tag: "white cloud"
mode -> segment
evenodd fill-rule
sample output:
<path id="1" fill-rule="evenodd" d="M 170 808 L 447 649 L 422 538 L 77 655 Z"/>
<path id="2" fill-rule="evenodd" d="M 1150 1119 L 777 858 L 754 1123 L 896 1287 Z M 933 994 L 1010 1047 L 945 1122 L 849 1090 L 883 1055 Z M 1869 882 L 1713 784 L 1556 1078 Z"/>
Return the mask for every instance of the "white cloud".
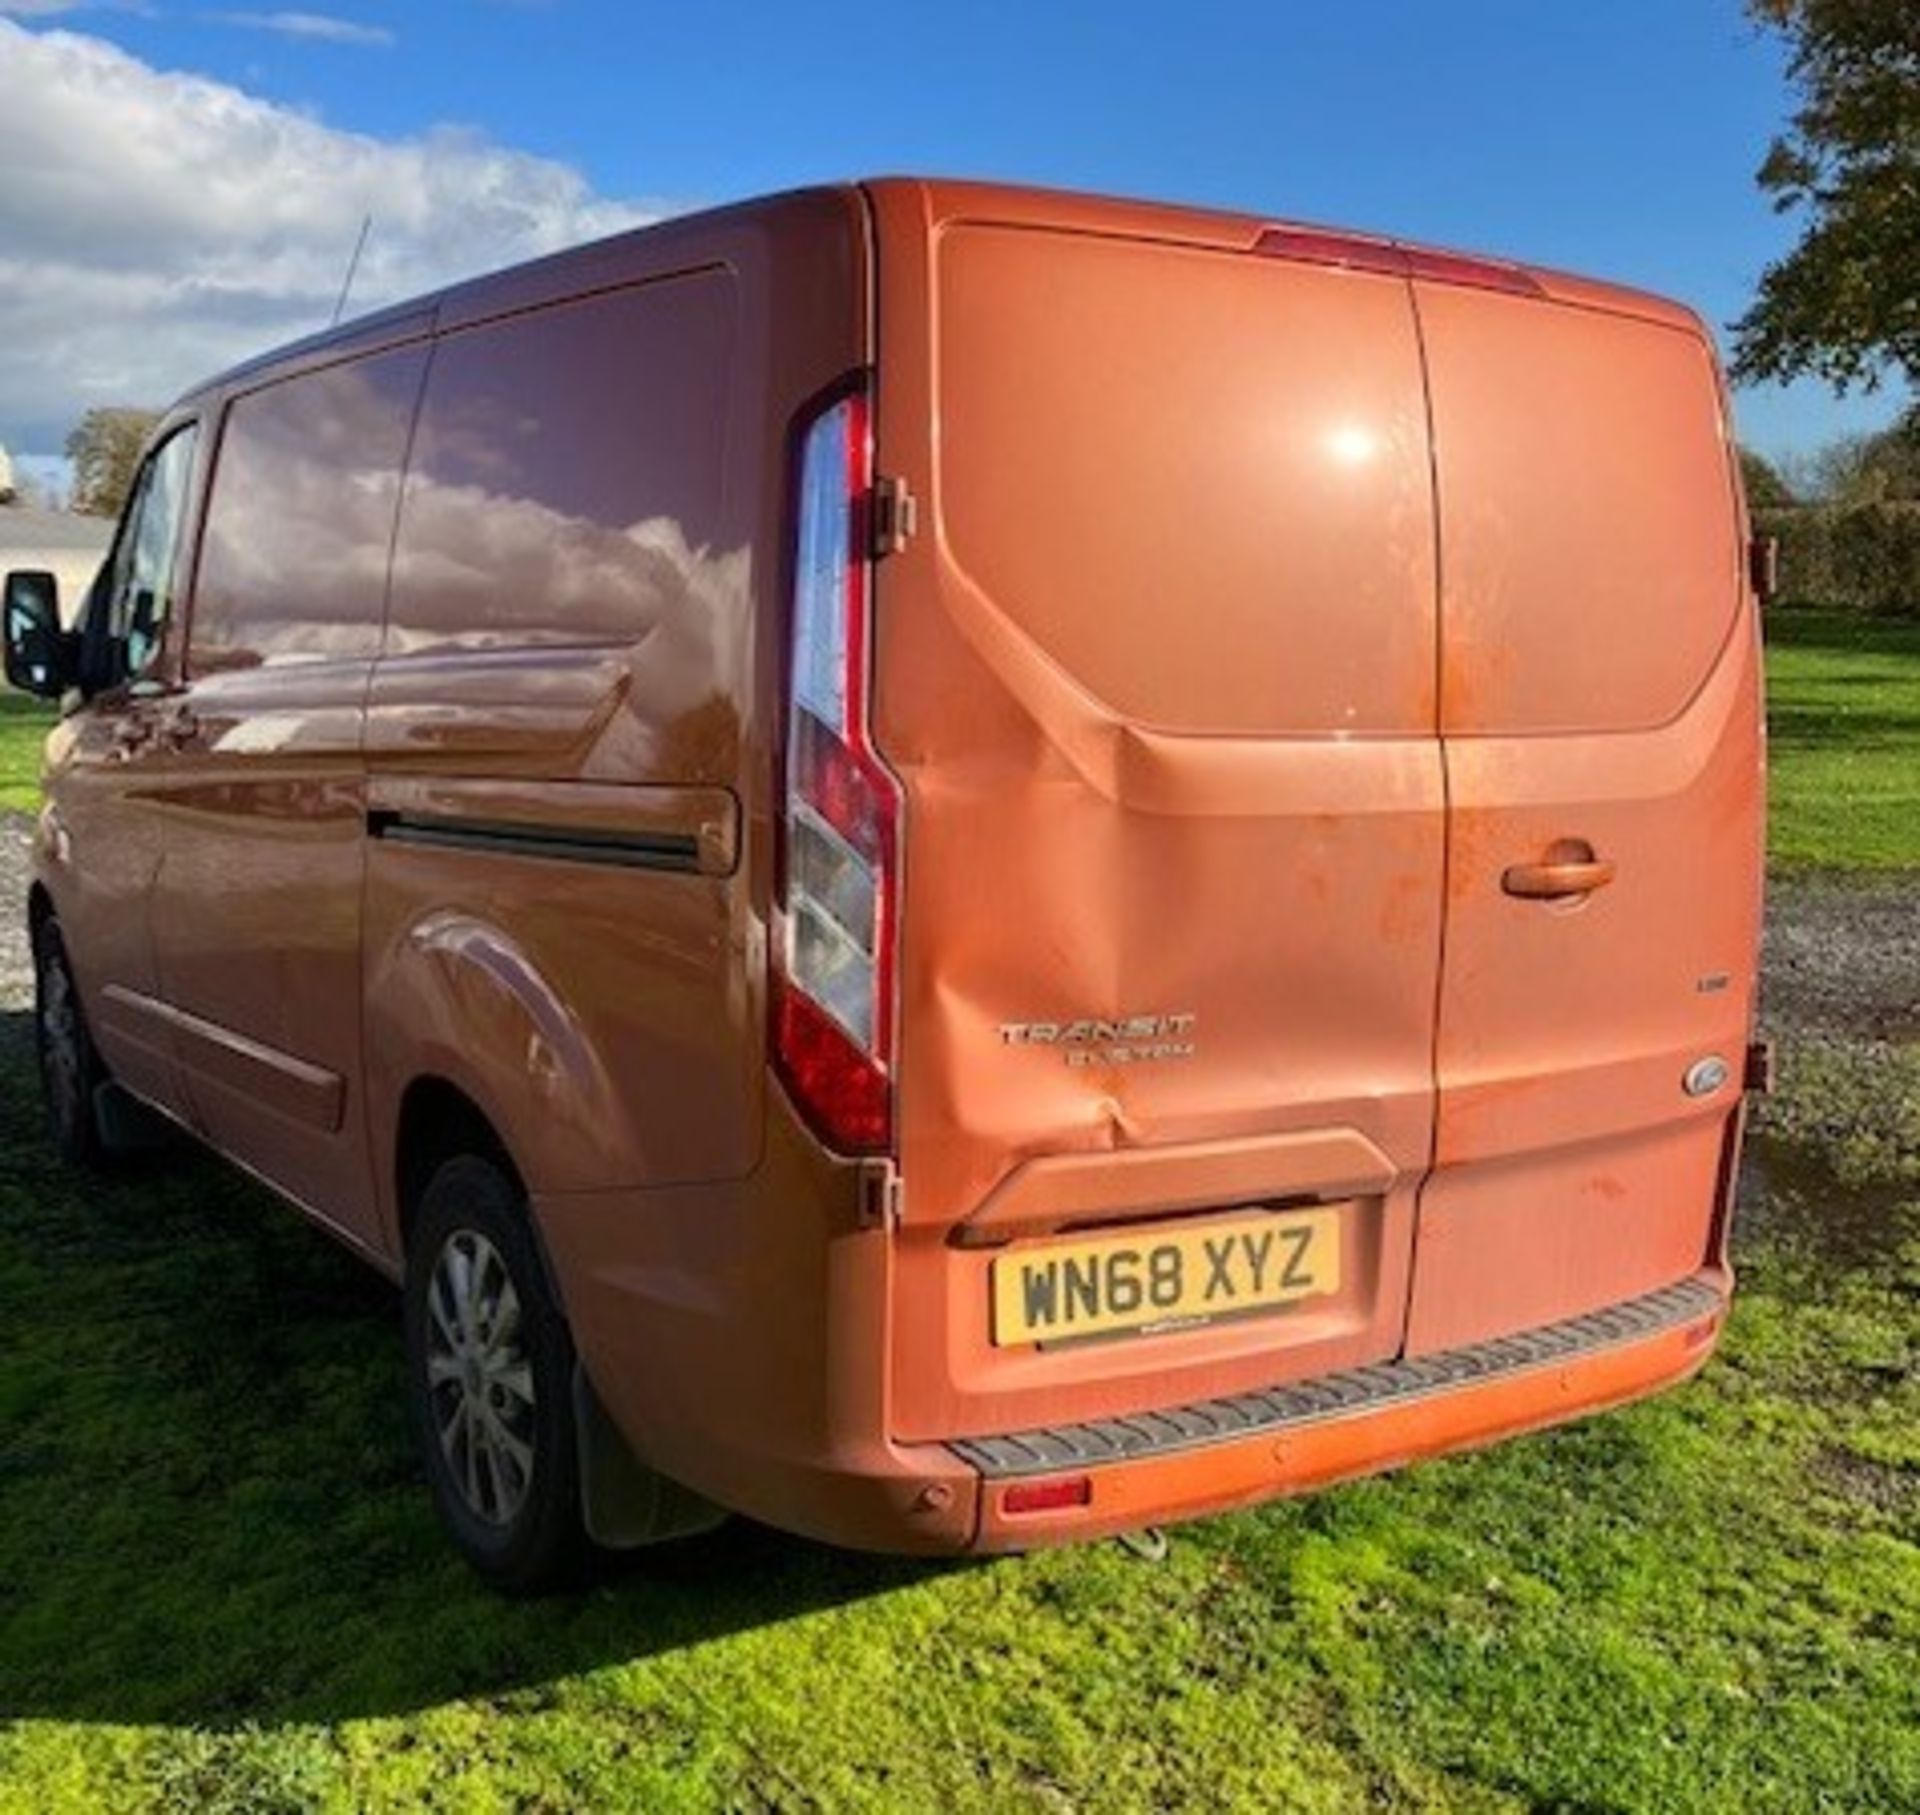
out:
<path id="1" fill-rule="evenodd" d="M 576 170 L 450 127 L 396 142 L 354 134 L 204 77 L 158 70 L 100 40 L 60 31 L 34 32 L 0 19 L 0 442 L 51 451 L 84 409 L 95 404 L 160 404 L 232 361 L 326 324 L 364 215 L 375 223 L 354 287 L 352 312 L 639 223 L 645 212 L 596 194 Z"/>
<path id="2" fill-rule="evenodd" d="M 395 43 L 395 34 L 387 28 L 360 23 L 325 14 L 300 11 L 222 11 L 206 15 L 211 21 L 237 27 L 266 31 L 290 37 L 343 45 L 385 47 Z"/>

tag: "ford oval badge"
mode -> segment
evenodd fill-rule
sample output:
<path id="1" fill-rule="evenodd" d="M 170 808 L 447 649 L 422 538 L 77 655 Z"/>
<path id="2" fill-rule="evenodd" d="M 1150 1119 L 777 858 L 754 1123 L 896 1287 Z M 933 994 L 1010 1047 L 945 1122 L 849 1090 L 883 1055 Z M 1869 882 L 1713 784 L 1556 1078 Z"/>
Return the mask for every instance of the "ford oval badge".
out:
<path id="1" fill-rule="evenodd" d="M 1713 1094 L 1726 1083 L 1730 1074 L 1727 1061 L 1716 1055 L 1700 1059 L 1687 1070 L 1683 1080 L 1683 1088 L 1688 1096 L 1697 1098 Z"/>

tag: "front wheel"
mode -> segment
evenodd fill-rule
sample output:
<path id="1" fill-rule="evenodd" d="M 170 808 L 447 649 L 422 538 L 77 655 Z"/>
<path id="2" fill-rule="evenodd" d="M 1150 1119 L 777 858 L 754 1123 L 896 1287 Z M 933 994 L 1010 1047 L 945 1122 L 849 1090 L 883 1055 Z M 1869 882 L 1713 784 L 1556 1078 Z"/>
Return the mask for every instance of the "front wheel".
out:
<path id="1" fill-rule="evenodd" d="M 589 1552 L 582 1522 L 571 1385 L 575 1357 L 570 1334 L 549 1292 L 520 1189 L 498 1164 L 475 1155 L 444 1162 L 427 1186 L 409 1247 L 404 1310 L 409 1399 L 426 1472 L 442 1522 L 464 1556 L 487 1581 L 508 1592 L 535 1593 L 577 1581 Z"/>
<path id="2" fill-rule="evenodd" d="M 103 1151 L 94 1095 L 107 1074 L 92 1043 L 57 921 L 49 916 L 34 926 L 32 940 L 35 969 L 35 1031 L 38 1062 L 50 1136 L 62 1156 L 71 1164 L 93 1168 L 101 1162 Z"/>

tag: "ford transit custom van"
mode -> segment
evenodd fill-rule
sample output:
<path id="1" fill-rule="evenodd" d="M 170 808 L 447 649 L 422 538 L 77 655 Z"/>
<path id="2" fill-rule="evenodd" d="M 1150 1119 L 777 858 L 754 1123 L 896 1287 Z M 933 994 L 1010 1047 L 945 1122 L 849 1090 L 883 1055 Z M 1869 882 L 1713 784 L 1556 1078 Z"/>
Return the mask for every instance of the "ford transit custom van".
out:
<path id="1" fill-rule="evenodd" d="M 1209 1513 L 1552 1424 L 1677 1382 L 1711 1353 L 1729 1301 L 1728 1228 L 1749 1065 L 1762 865 L 1761 651 L 1744 513 L 1715 353 L 1694 313 L 1635 290 L 1400 242 L 1224 214 L 899 178 L 792 194 L 663 224 L 453 288 L 251 362 L 190 393 L 159 425 L 107 564 L 70 633 L 44 575 L 7 579 L 8 674 L 67 707 L 49 742 L 31 902 L 39 1048 L 53 1137 L 81 1163 L 124 1141 L 144 1105 L 252 1172 L 402 1286 L 409 1390 L 427 1480 L 453 1540 L 503 1587 L 561 1580 L 587 1550 L 697 1531 L 729 1509 L 841 1544 L 914 1552 L 1009 1551 Z"/>

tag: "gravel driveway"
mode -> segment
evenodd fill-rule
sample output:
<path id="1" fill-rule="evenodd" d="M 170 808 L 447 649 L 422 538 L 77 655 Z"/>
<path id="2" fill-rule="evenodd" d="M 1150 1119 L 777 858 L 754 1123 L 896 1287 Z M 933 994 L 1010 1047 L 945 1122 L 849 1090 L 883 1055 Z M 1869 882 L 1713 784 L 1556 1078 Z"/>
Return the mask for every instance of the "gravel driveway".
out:
<path id="1" fill-rule="evenodd" d="M 30 953 L 25 925 L 25 901 L 33 820 L 27 815 L 0 812 L 0 1012 L 30 1006 L 32 994 Z"/>
<path id="2" fill-rule="evenodd" d="M 1764 1018 L 1771 1032 L 1786 1039 L 1807 1032 L 1895 1041 L 1920 1038 L 1920 878 L 1910 873 L 1861 878 L 1815 875 L 1774 881 L 1769 884 L 1764 977 Z"/>

